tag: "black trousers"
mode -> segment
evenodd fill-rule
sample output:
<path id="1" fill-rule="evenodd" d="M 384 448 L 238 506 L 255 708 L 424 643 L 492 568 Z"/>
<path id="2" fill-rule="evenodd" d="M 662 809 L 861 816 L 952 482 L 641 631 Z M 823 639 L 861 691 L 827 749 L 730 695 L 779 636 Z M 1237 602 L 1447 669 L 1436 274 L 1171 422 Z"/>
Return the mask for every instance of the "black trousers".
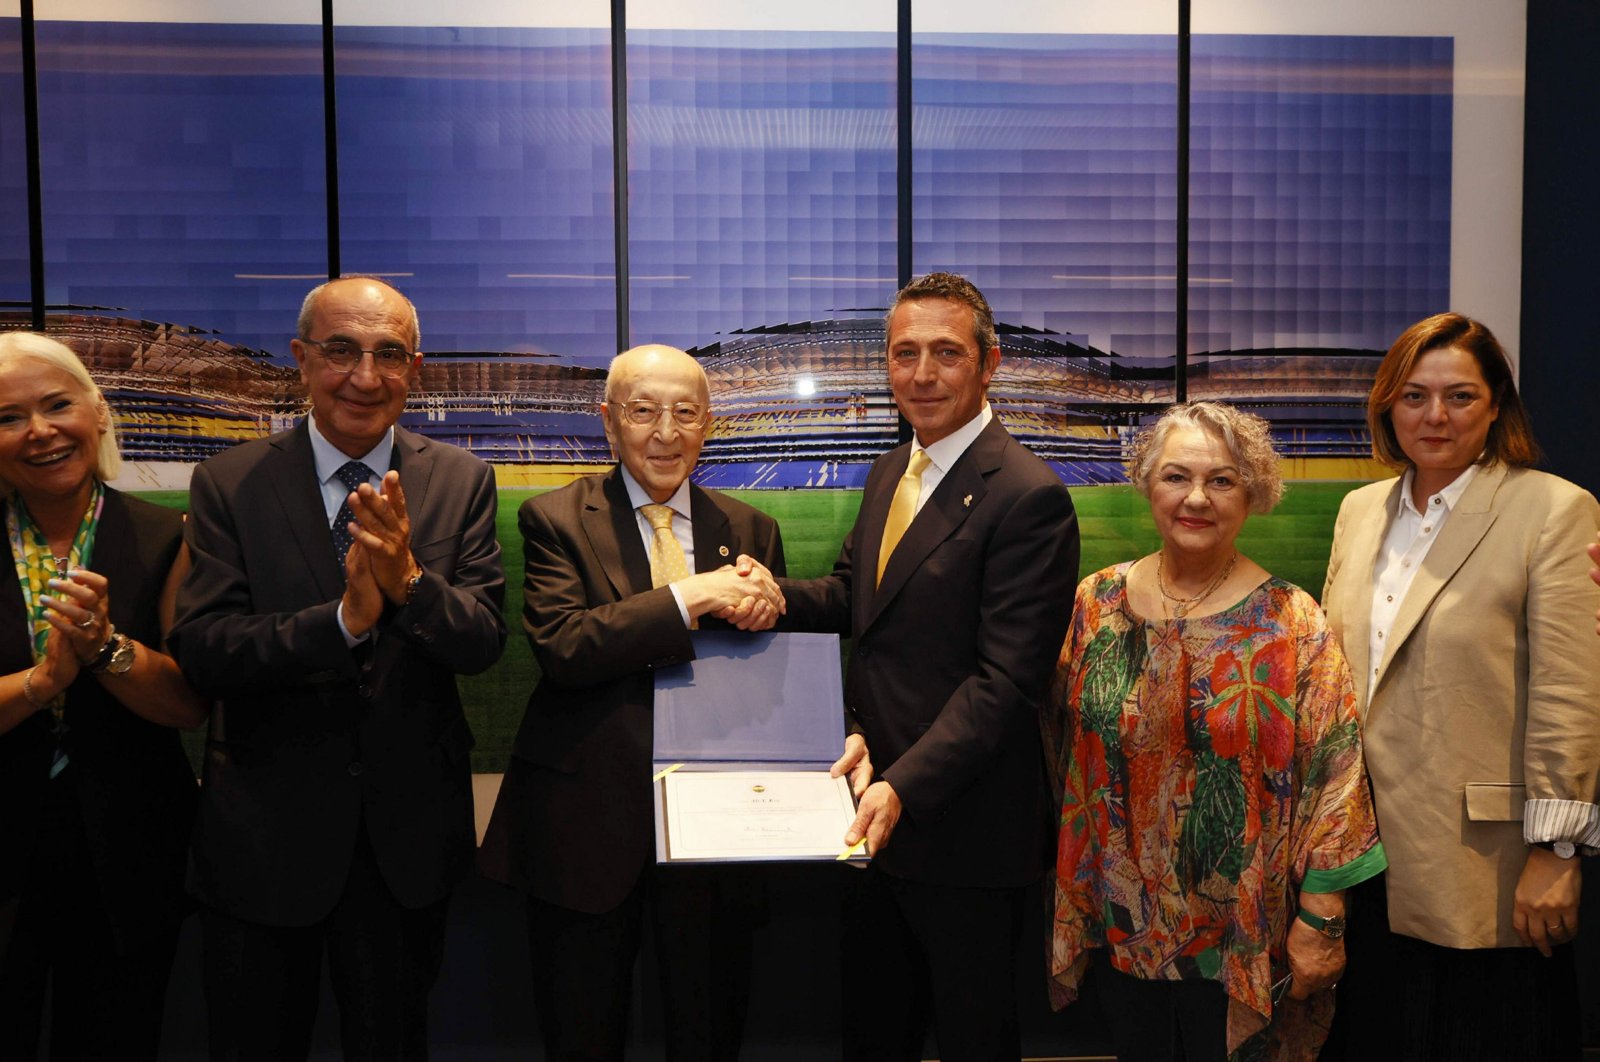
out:
<path id="1" fill-rule="evenodd" d="M 581 912 L 528 897 L 527 926 L 536 1003 L 548 1060 L 564 1062 L 610 1062 L 624 1058 L 633 970 L 640 949 L 643 921 L 648 916 L 656 945 L 664 1013 L 666 1058 L 671 1062 L 732 1061 L 739 1056 L 749 1002 L 752 933 L 767 913 L 761 868 L 727 866 L 707 867 L 650 865 L 622 904 L 600 915 Z"/>
<path id="2" fill-rule="evenodd" d="M 1015 985 L 1017 948 L 1027 898 L 1035 893 L 1032 887 L 993 889 L 952 886 L 899 879 L 870 867 L 845 871 L 854 877 L 844 898 L 842 963 L 844 1058 L 853 1062 L 893 1062 L 922 1059 L 925 1035 L 932 1026 L 943 1062 L 1014 1062 L 1021 1054 Z"/>
<path id="3" fill-rule="evenodd" d="M 9 931 L 0 935 L 0 1059 L 32 1060 L 37 1057 L 47 985 L 51 999 L 50 1058 L 59 1062 L 98 1060 L 138 1062 L 157 1059 L 164 1001 L 181 921 L 179 897 L 168 910 L 150 911 L 141 925 L 114 931 L 100 893 L 100 880 L 93 867 L 77 799 L 73 766 L 51 782 L 40 823 L 41 844 L 26 868 L 22 891 L 0 915 L 0 924 L 9 923 Z"/>
<path id="4" fill-rule="evenodd" d="M 1384 874 L 1354 886 L 1349 895 L 1347 967 L 1339 982 L 1333 1026 L 1321 1056 L 1323 1060 L 1358 1062 L 1379 1058 L 1396 1062 L 1452 1062 L 1480 1059 L 1496 1062 L 1575 1062 L 1581 1056 L 1580 1014 L 1572 944 L 1557 946 L 1548 960 L 1532 948 L 1458 949 L 1443 947 L 1389 931 Z"/>
<path id="5" fill-rule="evenodd" d="M 448 899 L 417 910 L 399 905 L 382 879 L 363 826 L 342 895 L 328 917 L 304 928 L 271 926 L 241 920 L 211 908 L 202 911 L 205 993 L 208 1012 L 210 1057 L 215 1062 L 275 1062 L 306 1058 L 320 996 L 322 961 L 326 952 L 333 991 L 339 1008 L 343 1057 L 350 1062 L 410 1062 L 427 1059 L 427 999 L 442 962 Z"/>

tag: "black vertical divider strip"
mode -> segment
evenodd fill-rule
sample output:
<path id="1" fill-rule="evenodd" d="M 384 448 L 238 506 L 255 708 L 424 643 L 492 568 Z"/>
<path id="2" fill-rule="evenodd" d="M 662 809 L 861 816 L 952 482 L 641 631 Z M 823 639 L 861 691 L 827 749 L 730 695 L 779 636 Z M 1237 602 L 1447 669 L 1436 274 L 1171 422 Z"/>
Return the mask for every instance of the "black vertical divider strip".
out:
<path id="1" fill-rule="evenodd" d="M 1175 397 L 1178 402 L 1187 402 L 1189 282 L 1190 196 L 1191 40 L 1191 0 L 1178 0 L 1177 81 L 1176 255 L 1175 300 Z"/>
<path id="2" fill-rule="evenodd" d="M 324 91 L 324 121 L 328 275 L 330 279 L 337 279 L 342 273 L 339 198 L 338 153 L 334 34 L 334 0 L 322 0 L 322 44 Z"/>
<path id="3" fill-rule="evenodd" d="M 910 283 L 913 266 L 913 191 L 912 0 L 897 0 L 897 65 L 896 97 L 897 113 L 897 181 L 897 290 Z M 902 444 L 912 439 L 912 428 L 902 413 L 898 417 L 898 438 Z"/>
<path id="4" fill-rule="evenodd" d="M 619 352 L 630 347 L 628 192 L 626 23 L 626 0 L 611 0 L 611 48 L 613 103 L 614 238 L 616 331 L 616 347 Z"/>
<path id="5" fill-rule="evenodd" d="M 897 35 L 897 80 L 896 91 L 897 113 L 897 287 L 904 287 L 911 279 L 913 265 L 912 248 L 913 143 L 912 136 L 912 0 L 898 0 Z"/>
<path id="6" fill-rule="evenodd" d="M 30 303 L 31 329 L 43 333 L 46 323 L 45 300 L 45 267 L 43 241 L 42 182 L 38 100 L 37 60 L 34 34 L 35 24 L 33 0 L 21 0 L 20 25 L 27 180 L 27 206 L 29 225 Z"/>

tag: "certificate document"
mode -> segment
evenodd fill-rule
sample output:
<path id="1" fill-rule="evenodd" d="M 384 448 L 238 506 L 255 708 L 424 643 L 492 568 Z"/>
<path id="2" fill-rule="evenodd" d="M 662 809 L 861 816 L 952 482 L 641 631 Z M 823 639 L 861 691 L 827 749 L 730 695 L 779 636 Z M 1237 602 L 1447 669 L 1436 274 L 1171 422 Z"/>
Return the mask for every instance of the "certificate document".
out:
<path id="1" fill-rule="evenodd" d="M 658 781 L 665 828 L 667 860 L 736 860 L 743 861 L 836 858 L 845 847 L 843 838 L 856 813 L 847 778 L 831 778 L 826 771 L 793 770 L 705 771 L 680 770 L 666 775 Z"/>

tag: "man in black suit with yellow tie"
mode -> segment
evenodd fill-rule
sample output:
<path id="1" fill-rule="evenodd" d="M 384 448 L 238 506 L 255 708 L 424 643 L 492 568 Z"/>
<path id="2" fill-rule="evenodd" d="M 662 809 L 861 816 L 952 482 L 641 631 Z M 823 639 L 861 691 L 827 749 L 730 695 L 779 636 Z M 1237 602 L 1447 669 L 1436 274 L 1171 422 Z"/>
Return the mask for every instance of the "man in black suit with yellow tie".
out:
<path id="1" fill-rule="evenodd" d="M 306 1058 L 326 952 L 347 1059 L 425 1059 L 427 996 L 441 964 L 448 895 L 473 861 L 473 818 L 468 752 L 473 742 L 459 700 L 455 676 L 487 669 L 504 647 L 503 574 L 495 531 L 496 489 L 491 468 L 466 452 L 395 426 L 421 362 L 416 311 L 398 290 L 374 278 L 343 278 L 315 288 L 307 297 L 291 347 L 310 397 L 311 415 L 288 432 L 240 445 L 203 463 L 193 476 L 186 536 L 194 566 L 182 588 L 169 646 L 194 687 L 215 700 L 205 752 L 200 811 L 191 851 L 189 889 L 201 902 L 211 1055 L 214 1060 Z"/>
<path id="2" fill-rule="evenodd" d="M 1015 957 L 1025 904 L 1053 850 L 1037 707 L 1070 619 L 1080 549 L 1074 506 L 1058 475 L 1009 436 L 989 407 L 985 394 L 1001 358 L 991 311 L 981 292 L 960 276 L 934 272 L 900 291 L 886 321 L 891 392 L 916 438 L 874 462 L 857 519 L 831 575 L 804 582 L 780 580 L 787 602 L 786 628 L 839 631 L 854 636 L 846 693 L 849 737 L 835 773 L 849 772 L 861 802 L 846 842 L 864 841 L 873 862 L 847 897 L 845 916 L 845 1057 L 876 1062 L 918 1059 L 931 1012 L 944 1062 L 1019 1057 L 1020 1045 L 1014 988 Z"/>
<path id="3" fill-rule="evenodd" d="M 525 892 L 536 1005 L 549 1059 L 621 1059 L 625 1045 L 632 973 L 646 919 L 656 933 L 666 1024 L 666 1055 L 675 1062 L 737 1058 L 748 992 L 751 927 L 761 909 L 759 880 L 730 867 L 655 866 L 652 792 L 653 670 L 693 659 L 690 627 L 734 624 L 747 629 L 769 626 L 782 602 L 768 570 L 784 573 L 782 542 L 775 521 L 746 504 L 688 482 L 710 424 L 709 385 L 700 363 L 676 348 L 644 345 L 619 355 L 611 364 L 600 413 L 618 466 L 525 502 L 518 515 L 525 548 L 524 626 L 543 674 L 530 698 L 482 850 L 484 872 Z"/>

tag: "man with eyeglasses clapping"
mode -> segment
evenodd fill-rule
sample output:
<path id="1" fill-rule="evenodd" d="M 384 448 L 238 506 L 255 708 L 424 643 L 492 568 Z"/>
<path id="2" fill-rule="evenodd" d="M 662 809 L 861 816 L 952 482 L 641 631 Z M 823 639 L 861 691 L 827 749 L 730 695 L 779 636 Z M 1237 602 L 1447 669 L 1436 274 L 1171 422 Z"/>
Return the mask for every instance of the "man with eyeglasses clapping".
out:
<path id="1" fill-rule="evenodd" d="M 632 971 L 646 918 L 656 934 L 669 1061 L 737 1058 L 748 996 L 751 929 L 762 913 L 760 886 L 737 868 L 656 866 L 652 793 L 653 669 L 693 659 L 689 630 L 697 626 L 770 627 L 784 606 L 772 575 L 786 572 L 779 530 L 772 518 L 734 499 L 689 483 L 710 423 L 708 380 L 699 363 L 681 350 L 652 344 L 627 351 L 612 361 L 600 411 L 618 466 L 527 501 L 518 512 L 525 550 L 523 623 L 543 675 L 530 698 L 481 854 L 486 875 L 525 891 L 536 1008 L 550 1059 L 621 1059 L 626 1041 Z"/>
<path id="2" fill-rule="evenodd" d="M 441 965 L 449 894 L 472 864 L 474 835 L 469 758 L 472 739 L 459 699 L 455 676 L 483 671 L 497 660 L 504 646 L 504 577 L 495 530 L 496 486 L 490 466 L 462 450 L 396 426 L 422 359 L 416 309 L 398 290 L 376 278 L 349 277 L 323 284 L 307 295 L 291 348 L 310 398 L 310 415 L 288 432 L 240 445 L 201 464 L 192 478 L 186 536 L 194 566 L 180 590 L 169 646 L 194 688 L 214 701 L 204 759 L 201 808 L 191 848 L 189 889 L 201 902 L 210 1052 L 213 1060 L 304 1059 L 309 1051 L 325 953 L 338 1005 L 344 1058 L 426 1059 L 427 997 Z"/>

